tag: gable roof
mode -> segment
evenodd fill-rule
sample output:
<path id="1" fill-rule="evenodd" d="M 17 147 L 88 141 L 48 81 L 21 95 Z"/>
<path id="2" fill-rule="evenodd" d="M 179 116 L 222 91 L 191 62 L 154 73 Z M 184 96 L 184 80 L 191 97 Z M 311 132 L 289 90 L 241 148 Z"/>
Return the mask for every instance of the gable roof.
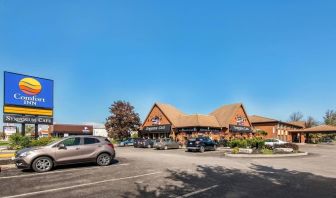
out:
<path id="1" fill-rule="evenodd" d="M 247 119 L 251 126 L 251 123 L 247 115 L 244 107 L 242 103 L 237 103 L 235 104 L 225 105 L 217 109 L 211 113 L 210 114 L 210 115 L 215 116 L 219 123 L 221 127 L 224 127 L 229 128 L 229 125 L 233 116 L 235 115 L 236 111 L 240 108 L 242 108 L 247 117 Z"/>
<path id="2" fill-rule="evenodd" d="M 155 103 L 151 109 L 151 112 L 156 105 L 159 109 L 174 127 L 210 127 L 219 128 L 224 127 L 228 128 L 231 121 L 237 110 L 241 107 L 246 115 L 245 107 L 240 103 L 228 105 L 223 106 L 208 115 L 202 115 L 198 114 L 188 115 L 184 113 L 175 107 L 169 104 Z M 250 125 L 251 123 L 248 117 L 247 118 Z M 149 114 L 145 120 L 149 119 L 148 118 Z"/>
<path id="3" fill-rule="evenodd" d="M 316 126 L 311 128 L 302 129 L 298 130 L 293 130 L 290 132 L 317 132 L 315 133 L 322 132 L 336 132 L 336 126 L 328 125 L 318 125 L 320 126 Z"/>
<path id="4" fill-rule="evenodd" d="M 154 108 L 155 104 L 162 112 L 172 124 L 172 125 L 177 126 L 179 122 L 180 117 L 185 116 L 183 115 L 187 115 L 175 107 L 171 105 L 167 104 L 155 103 L 153 107 Z"/>

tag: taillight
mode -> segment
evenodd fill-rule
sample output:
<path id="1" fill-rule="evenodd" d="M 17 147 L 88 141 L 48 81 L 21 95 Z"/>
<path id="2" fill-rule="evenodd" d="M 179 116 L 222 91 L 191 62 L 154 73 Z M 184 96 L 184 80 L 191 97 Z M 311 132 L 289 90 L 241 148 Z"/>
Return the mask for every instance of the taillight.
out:
<path id="1" fill-rule="evenodd" d="M 114 145 L 111 143 L 107 145 L 109 146 L 113 149 L 114 149 Z"/>

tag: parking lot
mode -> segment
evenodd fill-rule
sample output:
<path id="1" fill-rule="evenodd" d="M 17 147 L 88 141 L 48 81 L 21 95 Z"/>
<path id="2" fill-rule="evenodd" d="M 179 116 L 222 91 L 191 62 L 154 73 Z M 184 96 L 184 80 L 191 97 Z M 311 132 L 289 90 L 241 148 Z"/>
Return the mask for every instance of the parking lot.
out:
<path id="1" fill-rule="evenodd" d="M 74 165 L 59 167 L 50 172 L 38 174 L 30 171 L 23 171 L 15 169 L 9 169 L 0 173 L 0 197 L 103 197 L 233 197 L 335 197 L 336 193 L 336 145 L 302 145 L 301 150 L 310 152 L 310 155 L 303 157 L 257 159 L 241 158 L 229 158 L 224 156 L 222 151 L 216 151 L 201 153 L 188 153 L 184 149 L 172 150 L 163 150 L 143 149 L 128 147 L 117 148 L 117 158 L 110 167 L 98 167 L 93 164 Z"/>

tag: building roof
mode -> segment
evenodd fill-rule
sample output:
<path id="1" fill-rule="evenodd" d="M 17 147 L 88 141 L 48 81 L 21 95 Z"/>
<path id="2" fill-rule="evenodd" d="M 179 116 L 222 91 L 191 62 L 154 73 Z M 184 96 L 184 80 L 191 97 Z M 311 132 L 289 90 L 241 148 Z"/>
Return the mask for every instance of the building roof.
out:
<path id="1" fill-rule="evenodd" d="M 242 103 L 237 103 L 235 104 L 225 105 L 217 109 L 211 113 L 210 114 L 210 115 L 215 116 L 218 121 L 219 125 L 222 127 L 230 128 L 229 127 L 229 125 L 233 116 L 234 116 L 237 110 L 238 110 L 241 106 L 245 112 L 245 109 Z M 249 120 L 248 116 L 247 118 L 249 123 L 251 123 Z M 245 113 L 246 115 L 246 112 Z"/>
<path id="2" fill-rule="evenodd" d="M 171 123 L 175 126 L 177 126 L 179 122 L 180 117 L 187 115 L 175 107 L 171 105 L 167 104 L 155 103 L 154 106 L 157 105 L 159 108 Z"/>
<path id="3" fill-rule="evenodd" d="M 280 120 L 272 119 L 274 118 L 269 118 L 257 115 L 251 115 L 253 116 L 249 116 L 250 122 L 251 120 L 252 126 L 253 124 L 264 123 L 279 123 L 283 124 L 290 125 L 302 128 L 304 128 L 304 121 L 302 125 L 301 121 L 299 122 L 284 122 Z"/>
<path id="4" fill-rule="evenodd" d="M 200 126 L 204 126 L 211 127 L 220 128 L 220 126 L 216 118 L 216 117 L 209 115 L 201 115 L 198 114 L 194 115 L 190 115 L 182 116 L 180 117 L 178 125 L 175 127 L 189 127 Z"/>
<path id="5" fill-rule="evenodd" d="M 326 125 L 321 125 L 317 126 L 309 128 L 297 130 L 293 130 L 289 132 L 313 132 L 317 133 L 322 132 L 335 132 L 336 134 L 336 126 Z"/>
<path id="6" fill-rule="evenodd" d="M 255 123 L 259 123 L 274 122 L 279 122 L 279 121 L 274 119 L 261 116 L 255 115 L 251 115 L 253 116 L 249 116 L 249 118 L 252 124 Z"/>
<path id="7" fill-rule="evenodd" d="M 235 114 L 237 110 L 241 107 L 245 110 L 242 104 L 240 103 L 228 105 L 223 106 L 208 115 L 202 115 L 198 114 L 188 115 L 184 113 L 172 105 L 159 103 L 155 103 L 152 109 L 156 106 L 158 107 L 171 123 L 175 127 L 193 127 L 197 126 L 202 127 L 210 127 L 219 128 L 224 127 L 228 128 L 232 118 Z M 249 124 L 251 122 L 248 120 Z"/>
<path id="8" fill-rule="evenodd" d="M 291 124 L 302 127 L 302 128 L 306 128 L 306 122 L 304 121 L 296 121 L 292 122 L 288 122 Z"/>

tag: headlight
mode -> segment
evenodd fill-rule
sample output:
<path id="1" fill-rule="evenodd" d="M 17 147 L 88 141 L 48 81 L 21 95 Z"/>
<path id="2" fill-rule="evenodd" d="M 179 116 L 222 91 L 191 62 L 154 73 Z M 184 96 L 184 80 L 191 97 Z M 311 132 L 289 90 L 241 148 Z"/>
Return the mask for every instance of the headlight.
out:
<path id="1" fill-rule="evenodd" d="M 25 157 L 33 153 L 32 151 L 28 151 L 23 153 L 22 153 L 18 156 L 21 157 Z"/>

